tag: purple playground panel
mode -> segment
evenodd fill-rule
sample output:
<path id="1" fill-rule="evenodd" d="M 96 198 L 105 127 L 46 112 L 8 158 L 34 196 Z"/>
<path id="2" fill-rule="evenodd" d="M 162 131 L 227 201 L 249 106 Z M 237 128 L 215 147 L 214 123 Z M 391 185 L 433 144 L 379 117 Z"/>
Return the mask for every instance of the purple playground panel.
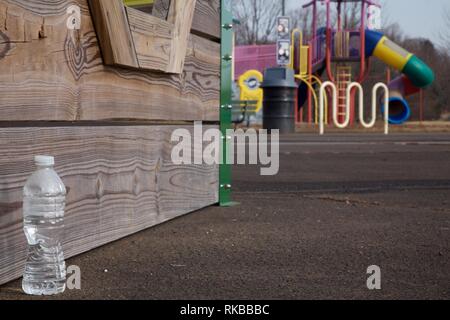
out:
<path id="1" fill-rule="evenodd" d="M 237 79 L 244 73 L 249 70 L 257 70 L 263 73 L 266 68 L 274 67 L 277 66 L 277 62 L 276 51 L 277 49 L 276 44 L 270 44 L 268 45 L 261 45 L 239 46 L 235 47 L 235 79 Z"/>
<path id="2" fill-rule="evenodd" d="M 308 44 L 312 49 L 312 63 L 313 67 L 317 64 L 323 62 L 326 57 L 326 33 L 320 33 L 308 42 Z M 360 58 L 360 31 L 347 31 L 349 34 L 348 49 L 349 47 L 349 54 L 348 58 Z M 335 58 L 336 39 L 335 34 L 336 34 L 335 30 L 332 30 L 332 39 L 331 43 L 332 53 L 332 58 Z"/>
<path id="3" fill-rule="evenodd" d="M 268 44 L 266 45 L 257 45 L 239 46 L 235 47 L 235 79 L 237 79 L 244 73 L 249 70 L 257 70 L 264 74 L 264 69 L 277 66 L 276 50 L 277 50 L 276 44 Z M 314 44 L 312 55 L 312 65 L 314 66 L 318 63 L 322 63 L 326 55 L 326 38 L 325 34 L 319 34 L 310 41 L 308 45 Z M 360 53 L 359 42 L 359 31 L 352 31 L 350 35 L 349 47 L 350 51 L 350 57 L 354 58 L 359 57 Z M 335 46 L 334 41 L 332 42 L 333 52 Z"/>

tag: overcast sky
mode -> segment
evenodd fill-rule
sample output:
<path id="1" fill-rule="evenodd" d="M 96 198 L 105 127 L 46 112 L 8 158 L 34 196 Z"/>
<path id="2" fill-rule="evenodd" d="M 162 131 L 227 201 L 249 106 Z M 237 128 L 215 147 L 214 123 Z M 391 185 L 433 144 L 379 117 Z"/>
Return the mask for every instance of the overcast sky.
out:
<path id="1" fill-rule="evenodd" d="M 450 8 L 450 0 L 381 0 L 383 7 L 383 14 L 391 22 L 398 22 L 406 35 L 413 37 L 424 37 L 438 43 L 439 41 L 439 30 L 445 27 L 443 13 L 444 8 Z M 286 0 L 290 9 L 299 6 L 310 1 L 308 0 Z"/>

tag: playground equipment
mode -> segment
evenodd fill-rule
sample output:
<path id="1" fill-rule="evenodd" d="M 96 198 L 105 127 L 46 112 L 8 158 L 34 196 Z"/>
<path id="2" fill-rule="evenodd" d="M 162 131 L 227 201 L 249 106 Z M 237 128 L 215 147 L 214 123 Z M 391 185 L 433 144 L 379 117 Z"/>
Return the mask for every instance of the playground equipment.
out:
<path id="1" fill-rule="evenodd" d="M 419 92 L 421 88 L 425 88 L 429 86 L 433 83 L 435 77 L 433 71 L 421 60 L 416 56 L 397 45 L 381 33 L 376 31 L 366 30 L 366 55 L 369 57 L 373 55 L 390 66 L 404 74 L 389 83 L 390 95 L 389 100 L 391 108 L 390 122 L 394 124 L 400 124 L 409 119 L 411 113 L 411 109 L 405 98 L 408 96 Z"/>
<path id="2" fill-rule="evenodd" d="M 262 107 L 263 95 L 263 91 L 260 86 L 263 80 L 263 76 L 260 71 L 254 70 L 249 70 L 239 77 L 238 83 L 240 91 L 240 101 L 256 101 L 257 103 L 256 107 L 255 112 L 259 112 Z"/>
<path id="3" fill-rule="evenodd" d="M 390 109 L 389 120 L 390 124 L 401 124 L 408 120 L 411 114 L 411 108 L 406 100 L 407 96 L 417 93 L 423 88 L 430 86 L 434 80 L 434 73 L 425 63 L 416 56 L 397 45 L 381 33 L 367 28 L 367 14 L 373 8 L 382 8 L 373 0 L 360 0 L 361 5 L 359 26 L 355 28 L 347 28 L 343 22 L 342 13 L 345 9 L 346 4 L 355 0 L 313 0 L 303 6 L 303 8 L 312 8 L 312 34 L 309 40 L 303 42 L 303 33 L 299 30 L 292 31 L 292 61 L 291 66 L 295 71 L 296 77 L 299 81 L 298 105 L 300 109 L 307 103 L 307 119 L 308 123 L 313 123 L 313 101 L 315 105 L 315 123 L 320 122 L 318 118 L 320 100 L 315 93 L 316 86 L 321 84 L 321 77 L 325 73 L 328 81 L 335 86 L 337 98 L 336 105 L 331 111 L 336 114 L 338 127 L 346 126 L 354 121 L 355 115 L 355 98 L 357 86 L 351 83 L 363 84 L 370 72 L 370 58 L 374 56 L 403 74 L 388 84 Z M 321 4 L 326 6 L 326 26 L 318 29 L 318 6 Z M 333 26 L 331 15 L 332 3 L 336 3 L 337 18 Z M 330 113 L 330 106 L 324 106 L 324 112 Z M 328 116 L 324 115 L 324 121 L 328 121 Z M 380 109 L 386 109 L 384 102 Z M 350 94 L 346 91 L 351 86 Z"/>
<path id="4" fill-rule="evenodd" d="M 246 122 L 248 127 L 250 124 L 250 117 L 258 112 L 262 109 L 263 101 L 263 91 L 261 87 L 261 84 L 263 80 L 263 75 L 257 70 L 248 70 L 238 78 L 239 94 L 239 101 L 232 101 L 233 111 L 233 123 L 237 125 Z"/>
<path id="5" fill-rule="evenodd" d="M 277 49 L 277 44 L 266 44 L 264 45 L 252 45 L 236 46 L 234 49 L 234 54 L 235 58 L 234 63 L 234 78 L 237 79 L 242 75 L 249 70 L 256 70 L 263 74 L 265 69 L 269 67 L 273 67 L 277 66 L 277 57 L 276 53 Z"/>

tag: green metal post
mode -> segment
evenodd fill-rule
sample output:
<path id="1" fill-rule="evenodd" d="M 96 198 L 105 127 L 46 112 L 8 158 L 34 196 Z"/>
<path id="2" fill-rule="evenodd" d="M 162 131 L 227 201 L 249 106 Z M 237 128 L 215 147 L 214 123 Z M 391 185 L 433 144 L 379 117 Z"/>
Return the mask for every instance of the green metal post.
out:
<path id="1" fill-rule="evenodd" d="M 233 20 L 231 12 L 226 9 L 225 0 L 221 0 L 221 78 L 220 121 L 220 129 L 222 133 L 221 154 L 221 163 L 219 171 L 219 200 L 220 206 L 230 206 L 234 204 L 231 200 L 231 165 L 228 160 L 229 154 L 229 137 L 227 137 L 227 130 L 232 128 L 232 113 L 231 94 L 233 62 Z"/>

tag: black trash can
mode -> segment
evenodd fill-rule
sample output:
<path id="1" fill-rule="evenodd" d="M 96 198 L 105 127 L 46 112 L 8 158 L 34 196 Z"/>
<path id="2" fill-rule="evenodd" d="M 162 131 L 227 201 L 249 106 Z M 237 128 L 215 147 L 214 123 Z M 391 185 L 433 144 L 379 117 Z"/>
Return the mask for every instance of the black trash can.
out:
<path id="1" fill-rule="evenodd" d="M 263 107 L 263 128 L 268 130 L 279 129 L 281 134 L 295 133 L 295 110 L 296 94 L 298 86 L 295 80 L 294 71 L 291 69 L 280 67 L 266 69 L 263 82 L 261 86 L 264 90 Z"/>

